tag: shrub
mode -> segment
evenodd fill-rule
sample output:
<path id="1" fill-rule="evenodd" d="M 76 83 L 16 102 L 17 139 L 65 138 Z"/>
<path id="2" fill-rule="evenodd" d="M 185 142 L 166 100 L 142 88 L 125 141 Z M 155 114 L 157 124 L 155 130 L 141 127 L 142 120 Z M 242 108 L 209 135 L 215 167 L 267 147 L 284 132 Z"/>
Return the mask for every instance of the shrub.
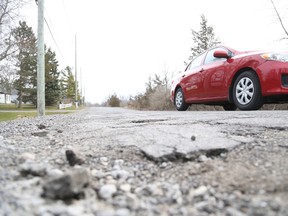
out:
<path id="1" fill-rule="evenodd" d="M 108 97 L 106 104 L 111 107 L 120 107 L 120 100 L 116 94 L 115 92 L 114 94 Z"/>

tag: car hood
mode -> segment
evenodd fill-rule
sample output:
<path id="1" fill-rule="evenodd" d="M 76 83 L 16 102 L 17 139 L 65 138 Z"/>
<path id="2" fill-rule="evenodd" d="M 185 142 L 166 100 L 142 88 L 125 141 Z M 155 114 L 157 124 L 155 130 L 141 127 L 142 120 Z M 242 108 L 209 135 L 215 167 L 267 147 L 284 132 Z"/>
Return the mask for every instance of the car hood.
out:
<path id="1" fill-rule="evenodd" d="M 238 53 L 249 55 L 253 55 L 258 54 L 260 55 L 266 53 L 288 53 L 287 51 L 283 51 L 271 50 L 256 50 L 254 51 L 248 51 L 240 52 Z"/>
<path id="2" fill-rule="evenodd" d="M 270 51 L 266 51 L 262 50 L 262 51 L 257 50 L 255 51 L 248 51 L 236 52 L 234 56 L 234 57 L 239 58 L 247 56 L 258 55 L 265 54 L 263 53 L 272 52 Z"/>

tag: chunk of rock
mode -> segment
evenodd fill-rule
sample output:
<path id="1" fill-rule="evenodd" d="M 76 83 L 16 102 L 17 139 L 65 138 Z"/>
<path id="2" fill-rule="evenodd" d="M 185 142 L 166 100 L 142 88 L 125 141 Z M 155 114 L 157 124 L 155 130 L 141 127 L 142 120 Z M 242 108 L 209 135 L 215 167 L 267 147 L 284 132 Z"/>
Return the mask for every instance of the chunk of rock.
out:
<path id="1" fill-rule="evenodd" d="M 112 172 L 111 170 L 111 175 L 112 175 L 114 179 L 123 179 L 127 180 L 129 178 L 130 174 L 128 171 L 124 170 L 113 170 Z"/>
<path id="2" fill-rule="evenodd" d="M 195 189 L 191 189 L 189 193 L 189 196 L 194 198 L 195 197 L 203 196 L 207 193 L 208 189 L 206 186 L 201 186 Z"/>
<path id="3" fill-rule="evenodd" d="M 79 165 L 83 164 L 84 162 L 84 158 L 83 160 L 80 156 L 76 155 L 76 153 L 72 150 L 66 150 L 66 158 L 68 161 L 70 166 Z"/>
<path id="4" fill-rule="evenodd" d="M 43 164 L 35 163 L 37 162 L 27 160 L 27 161 L 19 166 L 19 172 L 20 172 L 22 176 L 32 175 L 33 176 L 45 176 L 46 174 L 46 166 Z"/>
<path id="5" fill-rule="evenodd" d="M 33 132 L 32 135 L 35 136 L 39 137 L 43 137 L 47 136 L 48 132 L 46 131 L 40 131 L 38 132 Z"/>
<path id="6" fill-rule="evenodd" d="M 27 152 L 22 153 L 19 157 L 19 161 L 22 163 L 26 162 L 27 161 L 35 161 L 36 156 L 34 154 Z"/>
<path id="7" fill-rule="evenodd" d="M 89 175 L 86 169 L 79 168 L 74 170 L 73 170 L 61 176 L 48 180 L 43 186 L 43 192 L 42 196 L 46 198 L 55 199 L 67 200 L 72 199 L 79 199 L 83 197 L 85 188 L 89 185 Z"/>
<path id="8" fill-rule="evenodd" d="M 117 188 L 116 185 L 112 184 L 105 184 L 107 185 L 103 185 L 100 189 L 98 194 L 100 198 L 105 199 L 105 200 L 111 198 L 112 198 L 113 195 L 117 192 Z"/>
<path id="9" fill-rule="evenodd" d="M 59 177 L 65 174 L 64 173 L 64 172 L 58 169 L 50 169 L 52 170 L 48 170 L 47 173 L 48 176 L 54 178 L 55 177 Z"/>
<path id="10" fill-rule="evenodd" d="M 36 126 L 40 129 L 41 129 L 41 130 L 46 128 L 47 127 L 43 124 L 40 124 Z"/>

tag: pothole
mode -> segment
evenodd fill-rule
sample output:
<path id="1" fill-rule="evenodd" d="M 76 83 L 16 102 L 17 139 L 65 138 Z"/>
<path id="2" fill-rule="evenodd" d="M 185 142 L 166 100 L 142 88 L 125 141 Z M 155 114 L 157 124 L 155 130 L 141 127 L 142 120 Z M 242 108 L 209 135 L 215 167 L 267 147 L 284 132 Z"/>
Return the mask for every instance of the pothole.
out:
<path id="1" fill-rule="evenodd" d="M 154 155 L 142 150 L 141 153 L 148 159 L 155 162 L 168 162 L 166 161 L 175 162 L 185 162 L 199 160 L 197 159 L 201 156 L 204 156 L 208 158 L 222 157 L 222 155 L 228 153 L 228 149 L 222 148 L 214 148 L 216 149 L 202 150 L 184 153 L 182 152 L 178 152 L 177 149 L 176 149 L 170 153 L 162 155 L 159 157 L 155 157 Z"/>
<path id="2" fill-rule="evenodd" d="M 166 119 L 144 119 L 142 120 L 132 120 L 131 123 L 140 124 L 145 123 L 149 123 L 162 122 L 168 120 Z"/>

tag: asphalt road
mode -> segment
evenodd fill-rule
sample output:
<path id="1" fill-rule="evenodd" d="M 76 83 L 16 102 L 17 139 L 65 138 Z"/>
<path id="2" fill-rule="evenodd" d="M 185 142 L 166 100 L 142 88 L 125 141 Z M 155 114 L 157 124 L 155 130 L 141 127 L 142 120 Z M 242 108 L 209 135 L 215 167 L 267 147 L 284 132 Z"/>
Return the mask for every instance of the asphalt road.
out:
<path id="1" fill-rule="evenodd" d="M 94 107 L 63 115 L 50 115 L 34 118 L 25 118 L 0 123 L 0 215 L 63 215 L 76 216 L 80 215 L 131 216 L 163 215 L 168 216 L 213 215 L 261 216 L 288 215 L 288 132 L 288 111 L 236 111 L 232 112 L 212 111 L 189 111 L 185 112 L 171 111 L 139 111 L 127 109 Z"/>
<path id="2" fill-rule="evenodd" d="M 106 139 L 115 146 L 136 146 L 149 158 L 155 160 L 171 160 L 181 158 L 192 159 L 200 154 L 207 153 L 215 154 L 228 151 L 242 144 L 246 144 L 258 142 L 260 133 L 264 136 L 269 134 L 269 130 L 276 131 L 288 131 L 288 111 L 235 111 L 231 112 L 223 111 L 188 111 L 184 112 L 172 111 L 139 111 L 117 108 L 91 108 L 81 112 L 86 120 L 80 124 L 80 128 L 87 127 L 87 128 L 101 129 L 101 133 L 86 136 L 93 136 L 93 139 L 101 140 L 104 144 Z M 275 142 L 277 142 L 277 136 L 274 136 Z"/>

